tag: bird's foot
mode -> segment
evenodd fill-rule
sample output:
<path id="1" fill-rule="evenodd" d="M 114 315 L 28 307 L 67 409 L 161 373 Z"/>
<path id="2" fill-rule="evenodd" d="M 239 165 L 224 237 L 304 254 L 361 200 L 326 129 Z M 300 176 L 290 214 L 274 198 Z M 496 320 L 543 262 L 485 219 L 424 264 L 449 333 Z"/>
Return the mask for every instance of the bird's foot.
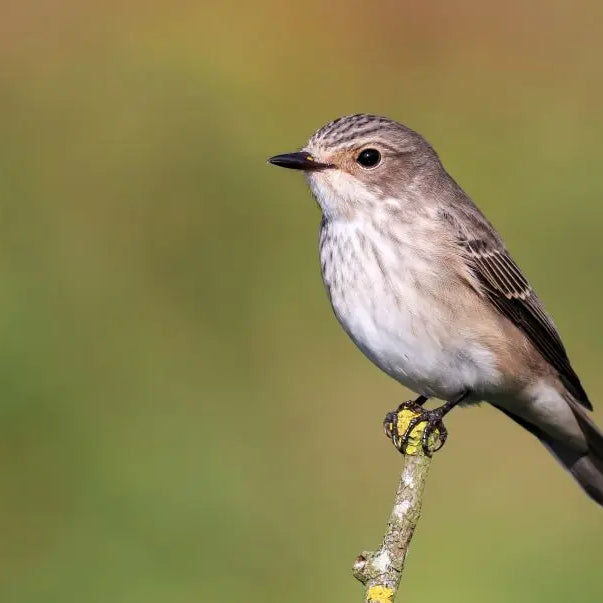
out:
<path id="1" fill-rule="evenodd" d="M 398 423 L 399 414 L 405 411 L 414 415 L 412 416 L 419 416 L 423 411 L 423 407 L 416 401 L 412 400 L 408 400 L 401 403 L 396 410 L 391 411 L 387 413 L 383 421 L 383 427 L 386 436 L 393 441 L 397 448 L 397 441 L 399 440 Z"/>
<path id="2" fill-rule="evenodd" d="M 392 439 L 395 447 L 403 454 L 423 454 L 429 457 L 443 446 L 447 438 L 447 430 L 442 421 L 447 409 L 442 407 L 431 410 L 426 410 L 416 401 L 408 401 L 401 404 L 397 410 L 389 412 L 386 416 L 383 423 L 385 433 L 388 438 Z"/>

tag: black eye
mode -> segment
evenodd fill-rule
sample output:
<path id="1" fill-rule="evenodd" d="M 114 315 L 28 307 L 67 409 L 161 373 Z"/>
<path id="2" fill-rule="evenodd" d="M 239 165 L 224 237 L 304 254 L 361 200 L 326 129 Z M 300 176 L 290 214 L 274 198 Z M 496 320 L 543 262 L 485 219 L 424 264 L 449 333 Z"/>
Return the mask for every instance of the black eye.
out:
<path id="1" fill-rule="evenodd" d="M 366 168 L 371 168 L 376 166 L 380 163 L 381 159 L 381 155 L 379 151 L 375 149 L 371 148 L 367 148 L 362 151 L 358 156 L 356 160 L 358 164 Z"/>

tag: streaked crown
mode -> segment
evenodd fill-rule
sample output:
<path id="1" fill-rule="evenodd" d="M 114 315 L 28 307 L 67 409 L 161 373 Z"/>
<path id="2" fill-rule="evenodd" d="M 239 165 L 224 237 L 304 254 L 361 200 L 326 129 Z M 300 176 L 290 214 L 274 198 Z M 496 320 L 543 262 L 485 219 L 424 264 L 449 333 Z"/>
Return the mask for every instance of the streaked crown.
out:
<path id="1" fill-rule="evenodd" d="M 424 147 L 430 148 L 421 135 L 406 126 L 385 117 L 367 114 L 355 114 L 348 116 L 343 116 L 333 120 L 322 127 L 309 139 L 307 147 L 328 149 L 334 151 L 360 147 L 370 143 L 380 144 L 392 152 L 408 152 Z"/>

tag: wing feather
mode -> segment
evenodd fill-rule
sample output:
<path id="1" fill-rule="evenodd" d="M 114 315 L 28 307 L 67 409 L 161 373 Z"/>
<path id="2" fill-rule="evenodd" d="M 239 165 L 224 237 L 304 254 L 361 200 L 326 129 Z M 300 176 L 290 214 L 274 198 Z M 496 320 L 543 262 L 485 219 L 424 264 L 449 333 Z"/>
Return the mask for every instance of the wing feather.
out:
<path id="1" fill-rule="evenodd" d="M 481 238 L 462 238 L 458 241 L 464 250 L 469 265 L 481 284 L 484 292 L 496 308 L 522 331 L 558 372 L 564 384 L 575 398 L 587 408 L 593 409 L 578 377 L 572 368 L 563 344 L 551 318 L 545 312 L 540 301 L 523 274 L 508 252 L 497 238 L 485 236 Z"/>

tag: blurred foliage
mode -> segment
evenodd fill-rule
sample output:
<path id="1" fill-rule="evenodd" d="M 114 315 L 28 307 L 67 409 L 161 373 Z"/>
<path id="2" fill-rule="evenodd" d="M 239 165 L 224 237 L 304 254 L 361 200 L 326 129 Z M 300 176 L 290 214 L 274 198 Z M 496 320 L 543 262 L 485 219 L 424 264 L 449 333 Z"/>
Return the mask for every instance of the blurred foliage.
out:
<path id="1" fill-rule="evenodd" d="M 603 135 L 602 6 L 600 2 L 396 2 L 124 3 L 29 2 L 3 2 L 0 29 L 0 329 L 0 600 L 13 603 L 70 602 L 321 601 L 326 580 L 342 601 L 360 600 L 362 592 L 349 573 L 354 556 L 380 539 L 394 491 L 399 461 L 380 429 L 383 414 L 409 395 L 364 359 L 333 320 L 320 280 L 316 252 L 318 213 L 301 178 L 265 165 L 268 156 L 300 147 L 313 130 L 337 115 L 362 111 L 386 114 L 419 130 L 436 146 L 450 171 L 496 223 L 553 314 L 593 401 L 603 400 L 603 329 L 601 325 L 603 193 L 600 141 Z M 469 601 L 593 602 L 603 600 L 600 560 L 603 516 L 531 437 L 486 406 L 451 415 L 449 444 L 435 461 L 403 588 L 408 601 Z M 375 459 L 385 470 L 374 474 Z"/>

